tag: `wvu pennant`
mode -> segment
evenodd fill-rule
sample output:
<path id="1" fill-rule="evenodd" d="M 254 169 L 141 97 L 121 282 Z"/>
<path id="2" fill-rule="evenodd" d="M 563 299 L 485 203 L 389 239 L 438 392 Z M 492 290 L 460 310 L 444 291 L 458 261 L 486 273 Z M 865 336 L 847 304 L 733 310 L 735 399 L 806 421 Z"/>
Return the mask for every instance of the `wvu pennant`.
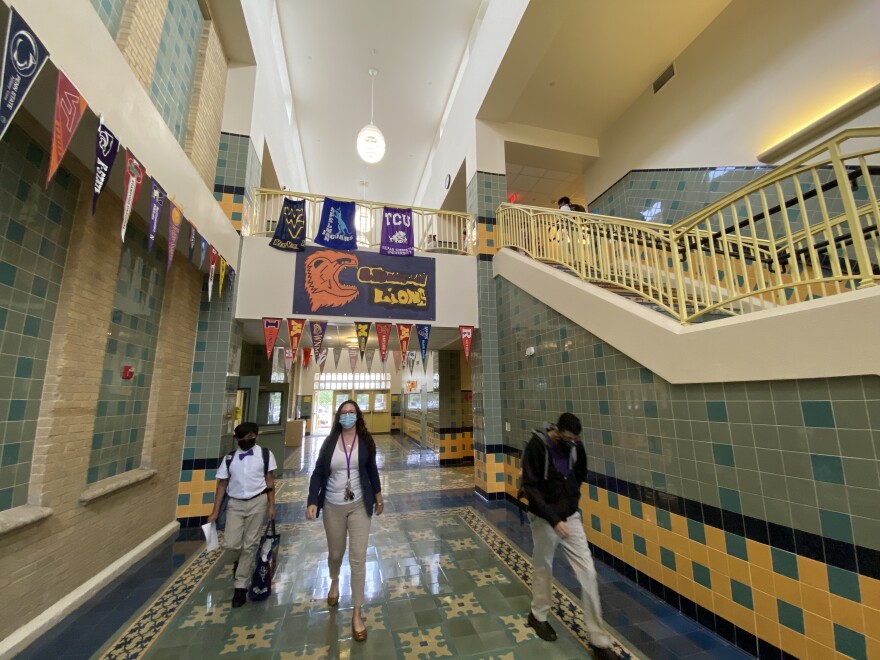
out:
<path id="1" fill-rule="evenodd" d="M 306 226 L 305 200 L 292 200 L 285 197 L 274 234 L 269 244 L 272 247 L 284 251 L 300 251 L 304 250 Z"/>

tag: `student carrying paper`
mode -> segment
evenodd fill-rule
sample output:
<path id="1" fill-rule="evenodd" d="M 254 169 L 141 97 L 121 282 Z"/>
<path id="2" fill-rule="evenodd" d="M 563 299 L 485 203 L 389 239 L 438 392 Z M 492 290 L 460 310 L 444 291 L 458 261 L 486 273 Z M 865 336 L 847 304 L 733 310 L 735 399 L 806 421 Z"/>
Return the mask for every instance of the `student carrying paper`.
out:
<path id="1" fill-rule="evenodd" d="M 247 422 L 236 427 L 234 434 L 239 448 L 224 457 L 217 470 L 217 486 L 213 510 L 208 519 L 208 523 L 215 523 L 219 515 L 221 502 L 224 496 L 229 496 L 224 543 L 227 551 L 235 555 L 236 563 L 232 608 L 240 607 L 247 602 L 247 591 L 254 569 L 257 547 L 260 542 L 264 524 L 264 518 L 267 513 L 270 520 L 275 519 L 274 486 L 273 471 L 278 467 L 271 451 L 256 444 L 259 428 L 256 423 Z"/>

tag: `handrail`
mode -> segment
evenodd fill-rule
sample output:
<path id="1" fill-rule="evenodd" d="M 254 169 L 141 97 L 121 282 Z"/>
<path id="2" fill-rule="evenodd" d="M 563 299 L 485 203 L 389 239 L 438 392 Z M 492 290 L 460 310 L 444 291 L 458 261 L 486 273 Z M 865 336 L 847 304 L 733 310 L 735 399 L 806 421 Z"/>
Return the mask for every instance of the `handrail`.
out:
<path id="1" fill-rule="evenodd" d="M 414 245 L 417 251 L 452 254 L 474 254 L 476 247 L 476 230 L 471 214 L 418 207 L 403 207 L 412 209 Z M 242 234 L 248 236 L 270 236 L 274 233 L 284 199 L 301 200 L 306 201 L 306 237 L 314 237 L 317 233 L 325 196 L 307 193 L 265 188 L 254 188 L 254 211 L 250 221 L 243 223 Z M 381 221 L 385 207 L 401 208 L 401 205 L 333 196 L 335 200 L 356 203 L 356 216 L 355 221 L 359 248 L 377 247 L 381 241 Z"/>
<path id="2" fill-rule="evenodd" d="M 505 204 L 497 208 L 498 246 L 515 248 L 539 260 L 564 266 L 584 280 L 609 283 L 640 294 L 687 325 L 709 314 L 742 314 L 880 284 L 879 177 L 876 164 L 880 158 L 880 128 L 848 129 L 692 215 L 672 225 L 593 214 Z M 851 141 L 856 148 L 844 152 Z"/>

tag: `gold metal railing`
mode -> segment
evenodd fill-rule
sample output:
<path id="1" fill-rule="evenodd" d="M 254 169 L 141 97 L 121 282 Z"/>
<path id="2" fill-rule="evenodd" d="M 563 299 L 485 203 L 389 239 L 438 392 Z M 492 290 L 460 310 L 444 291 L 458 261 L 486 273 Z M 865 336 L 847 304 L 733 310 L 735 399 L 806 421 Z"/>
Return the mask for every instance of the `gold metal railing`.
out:
<path id="1" fill-rule="evenodd" d="M 880 284 L 880 237 L 878 233 L 880 173 L 880 128 L 850 129 L 775 169 L 746 186 L 674 225 L 505 204 L 497 210 L 499 246 L 516 248 L 541 261 L 563 265 L 585 280 L 607 283 L 641 294 L 686 324 L 709 314 L 742 314 Z"/>
<path id="2" fill-rule="evenodd" d="M 453 254 L 474 254 L 476 246 L 475 226 L 471 214 L 441 210 L 412 207 L 414 246 L 418 251 Z M 317 233 L 325 196 L 311 194 L 261 188 L 255 188 L 254 193 L 254 208 L 252 217 L 247 227 L 243 227 L 242 234 L 253 236 L 270 236 L 274 233 L 284 199 L 306 200 L 306 237 L 311 240 Z M 356 202 L 355 226 L 360 247 L 377 247 L 381 241 L 381 224 L 384 207 L 396 205 L 333 196 L 335 200 Z"/>

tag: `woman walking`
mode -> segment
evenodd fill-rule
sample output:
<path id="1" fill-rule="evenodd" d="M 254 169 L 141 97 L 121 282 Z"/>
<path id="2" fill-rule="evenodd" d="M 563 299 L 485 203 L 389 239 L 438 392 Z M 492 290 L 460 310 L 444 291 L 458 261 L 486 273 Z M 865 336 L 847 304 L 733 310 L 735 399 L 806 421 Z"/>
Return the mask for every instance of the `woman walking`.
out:
<path id="1" fill-rule="evenodd" d="M 367 631 L 362 615 L 364 600 L 366 573 L 366 556 L 372 513 L 382 514 L 384 506 L 376 459 L 375 442 L 366 427 L 362 413 L 355 401 L 347 400 L 337 410 L 331 432 L 321 446 L 315 468 L 311 476 L 306 516 L 308 520 L 316 520 L 322 508 L 324 512 L 323 520 L 328 546 L 328 560 L 331 583 L 326 602 L 332 607 L 339 604 L 339 574 L 343 557 L 348 543 L 353 608 L 352 621 L 352 633 L 355 641 L 366 641 Z"/>

